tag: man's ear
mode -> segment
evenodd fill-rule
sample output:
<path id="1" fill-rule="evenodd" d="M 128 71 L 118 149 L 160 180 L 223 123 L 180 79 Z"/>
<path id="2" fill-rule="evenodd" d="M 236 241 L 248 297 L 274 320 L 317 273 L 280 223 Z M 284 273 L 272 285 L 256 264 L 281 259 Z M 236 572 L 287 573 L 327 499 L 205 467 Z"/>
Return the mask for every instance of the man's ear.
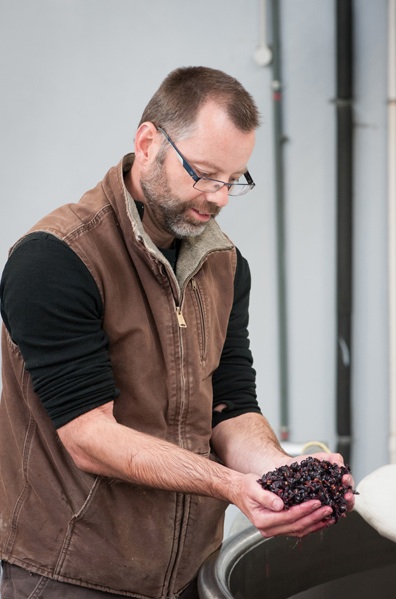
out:
<path id="1" fill-rule="evenodd" d="M 154 124 L 150 122 L 144 122 L 139 127 L 135 136 L 135 160 L 139 162 L 141 165 L 145 165 L 150 160 L 153 151 L 158 151 L 157 142 L 158 132 Z"/>

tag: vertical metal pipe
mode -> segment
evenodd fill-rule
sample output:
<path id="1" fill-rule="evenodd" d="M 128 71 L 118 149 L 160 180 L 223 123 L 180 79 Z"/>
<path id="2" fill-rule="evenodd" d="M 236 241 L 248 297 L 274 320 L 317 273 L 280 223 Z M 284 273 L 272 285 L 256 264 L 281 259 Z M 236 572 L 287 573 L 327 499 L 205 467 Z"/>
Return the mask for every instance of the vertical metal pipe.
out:
<path id="1" fill-rule="evenodd" d="M 337 90 L 336 105 L 337 127 L 337 155 L 336 159 L 337 179 L 337 387 L 337 451 L 343 455 L 346 462 L 351 461 L 351 437 L 352 433 L 351 400 L 351 326 L 352 304 L 352 258 L 353 214 L 353 25 L 352 0 L 336 0 L 337 68 Z"/>
<path id="2" fill-rule="evenodd" d="M 281 55 L 280 0 L 271 0 L 272 37 L 272 71 L 273 77 L 272 82 L 274 149 L 275 175 L 276 219 L 277 243 L 277 266 L 278 316 L 279 346 L 280 409 L 280 439 L 286 442 L 289 438 L 289 409 L 288 386 L 288 352 L 287 323 L 286 286 L 286 257 L 285 226 L 284 189 L 284 171 L 283 148 L 285 139 L 283 134 L 282 103 Z"/>
<path id="3" fill-rule="evenodd" d="M 388 215 L 388 236 L 389 258 L 388 262 L 389 282 L 389 383 L 390 405 L 390 431 L 389 446 L 390 462 L 396 464 L 396 0 L 389 0 L 388 5 Z"/>

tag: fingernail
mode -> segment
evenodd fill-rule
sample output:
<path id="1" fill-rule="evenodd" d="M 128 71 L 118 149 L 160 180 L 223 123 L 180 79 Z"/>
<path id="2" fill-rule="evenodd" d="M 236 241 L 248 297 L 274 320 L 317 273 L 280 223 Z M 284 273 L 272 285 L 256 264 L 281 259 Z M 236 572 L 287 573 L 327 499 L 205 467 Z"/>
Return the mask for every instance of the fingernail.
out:
<path id="1" fill-rule="evenodd" d="M 336 521 L 335 519 L 329 519 L 327 520 L 326 521 L 327 527 L 329 527 L 337 522 Z"/>
<path id="2" fill-rule="evenodd" d="M 281 510 L 283 507 L 283 502 L 279 499 L 275 499 L 272 504 L 273 509 L 276 510 Z"/>

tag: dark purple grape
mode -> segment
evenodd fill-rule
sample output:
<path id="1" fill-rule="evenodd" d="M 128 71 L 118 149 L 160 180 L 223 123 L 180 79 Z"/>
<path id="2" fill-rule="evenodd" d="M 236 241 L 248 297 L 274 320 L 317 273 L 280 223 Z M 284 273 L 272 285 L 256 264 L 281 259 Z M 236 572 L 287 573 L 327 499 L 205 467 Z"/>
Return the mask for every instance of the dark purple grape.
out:
<path id="1" fill-rule="evenodd" d="M 308 457 L 299 463 L 294 461 L 290 466 L 285 465 L 265 474 L 257 481 L 263 488 L 272 492 L 279 496 L 284 503 L 284 510 L 315 498 L 325 505 L 332 507 L 332 514 L 327 518 L 336 520 L 345 515 L 347 508 L 345 497 L 346 492 L 358 493 L 349 485 L 343 484 L 342 480 L 343 476 L 350 473 L 349 465 L 342 466 L 312 457 Z"/>

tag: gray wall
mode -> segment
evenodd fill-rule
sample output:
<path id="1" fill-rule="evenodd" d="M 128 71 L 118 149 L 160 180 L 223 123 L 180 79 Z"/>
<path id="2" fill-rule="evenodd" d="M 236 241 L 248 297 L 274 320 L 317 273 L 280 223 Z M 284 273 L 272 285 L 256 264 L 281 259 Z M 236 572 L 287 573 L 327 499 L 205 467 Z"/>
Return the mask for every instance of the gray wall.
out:
<path id="1" fill-rule="evenodd" d="M 258 186 L 247 197 L 232 199 L 219 220 L 250 262 L 253 276 L 250 331 L 258 376 L 259 403 L 277 432 L 279 425 L 278 351 L 271 87 L 271 69 L 257 66 L 252 57 L 259 38 L 259 2 L 255 0 L 202 0 L 197 4 L 183 0 L 35 0 L 0 0 L 0 62 L 2 89 L 0 98 L 1 204 L 0 263 L 4 265 L 8 247 L 40 217 L 63 202 L 75 201 L 132 147 L 134 132 L 145 103 L 168 72 L 179 65 L 202 64 L 222 69 L 237 77 L 254 95 L 264 116 L 250 170 Z M 335 205 L 335 2 L 331 0 L 282 0 L 285 131 L 288 138 L 285 154 L 286 179 L 287 273 L 290 360 L 291 442 L 321 439 L 335 447 Z M 352 466 L 356 480 L 388 461 L 387 444 L 388 416 L 387 359 L 386 196 L 386 0 L 356 0 L 356 143 L 353 373 L 354 447 Z"/>

